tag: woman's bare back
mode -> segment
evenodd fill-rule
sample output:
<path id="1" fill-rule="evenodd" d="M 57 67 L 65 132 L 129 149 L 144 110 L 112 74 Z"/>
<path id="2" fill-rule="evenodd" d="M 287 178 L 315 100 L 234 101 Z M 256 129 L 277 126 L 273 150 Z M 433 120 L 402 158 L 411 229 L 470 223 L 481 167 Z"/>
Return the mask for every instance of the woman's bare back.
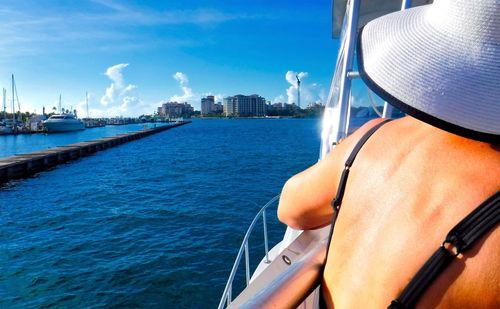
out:
<path id="1" fill-rule="evenodd" d="M 435 128 L 410 117 L 406 117 L 384 125 L 369 139 L 360 152 L 351 169 L 341 209 L 336 224 L 324 277 L 324 296 L 329 307 L 344 308 L 386 307 L 401 291 L 417 271 L 440 245 L 451 228 L 491 195 L 500 189 L 500 149 L 488 144 L 468 140 Z M 420 307 L 484 307 L 499 306 L 500 268 L 498 244 L 500 240 L 500 231 L 496 229 L 474 246 L 473 250 L 453 263 L 428 290 L 419 303 Z M 304 229 L 315 228 L 329 224 L 332 211 L 330 202 L 335 193 L 344 163 L 360 136 L 380 120 L 376 120 L 364 126 L 343 142 L 323 161 L 290 179 L 284 188 L 279 209 L 280 220 L 294 227 Z"/>

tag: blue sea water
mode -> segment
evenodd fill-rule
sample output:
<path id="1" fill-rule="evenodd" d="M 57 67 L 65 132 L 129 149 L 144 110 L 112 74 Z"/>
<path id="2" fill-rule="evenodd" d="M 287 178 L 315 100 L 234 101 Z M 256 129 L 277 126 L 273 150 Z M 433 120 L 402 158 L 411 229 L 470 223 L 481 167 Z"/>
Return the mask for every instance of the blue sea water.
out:
<path id="1" fill-rule="evenodd" d="M 58 167 L 25 180 L 11 182 L 0 188 L 0 308 L 213 308 L 217 305 L 246 229 L 261 206 L 278 193 L 287 179 L 317 161 L 319 150 L 320 119 L 264 119 L 222 120 L 196 120 L 190 124 L 134 141 Z M 285 227 L 276 221 L 272 212 L 268 218 L 271 243 L 280 241 Z M 261 236 L 251 240 L 251 257 L 259 261 L 263 254 Z M 45 141 L 45 148 L 53 144 Z M 74 142 L 68 134 L 69 143 Z"/>

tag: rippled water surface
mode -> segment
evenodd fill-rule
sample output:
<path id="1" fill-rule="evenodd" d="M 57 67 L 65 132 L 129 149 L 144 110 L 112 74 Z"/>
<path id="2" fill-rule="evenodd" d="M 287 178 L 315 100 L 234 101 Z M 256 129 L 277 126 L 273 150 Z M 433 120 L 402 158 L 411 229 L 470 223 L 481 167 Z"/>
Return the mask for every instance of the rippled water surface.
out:
<path id="1" fill-rule="evenodd" d="M 0 189 L 0 308 L 55 307 L 101 308 L 105 307 L 128 308 L 142 307 L 159 308 L 213 308 L 217 305 L 244 233 L 259 208 L 279 192 L 287 178 L 317 161 L 319 149 L 319 119 L 251 119 L 245 120 L 196 120 L 190 124 L 122 145 L 58 167 L 25 180 L 11 182 Z M 279 241 L 285 227 L 271 219 L 271 241 Z M 255 257 L 261 258 L 259 237 L 252 245 Z"/>

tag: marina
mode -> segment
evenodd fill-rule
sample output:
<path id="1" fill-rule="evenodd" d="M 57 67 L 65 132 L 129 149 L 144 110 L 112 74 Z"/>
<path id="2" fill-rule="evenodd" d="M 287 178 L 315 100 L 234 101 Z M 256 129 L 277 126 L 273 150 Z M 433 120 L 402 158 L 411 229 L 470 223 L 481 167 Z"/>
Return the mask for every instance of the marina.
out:
<path id="1" fill-rule="evenodd" d="M 499 114 L 500 0 L 337 0 L 317 2 L 289 1 L 69 1 L 8 1 L 0 11 L 4 52 L 0 53 L 0 104 L 0 309 L 7 308 L 318 308 L 500 308 L 499 288 L 490 282 L 500 282 L 497 241 L 500 221 Z"/>
<path id="2" fill-rule="evenodd" d="M 82 157 L 90 155 L 96 152 L 100 151 L 157 133 L 190 123 L 190 121 L 184 121 L 175 124 L 151 128 L 131 133 L 120 134 L 112 137 L 108 137 L 90 141 L 77 143 L 25 154 L 20 154 L 0 160 L 0 183 L 29 176 L 33 174 L 53 167 L 59 164 L 78 159 Z"/>

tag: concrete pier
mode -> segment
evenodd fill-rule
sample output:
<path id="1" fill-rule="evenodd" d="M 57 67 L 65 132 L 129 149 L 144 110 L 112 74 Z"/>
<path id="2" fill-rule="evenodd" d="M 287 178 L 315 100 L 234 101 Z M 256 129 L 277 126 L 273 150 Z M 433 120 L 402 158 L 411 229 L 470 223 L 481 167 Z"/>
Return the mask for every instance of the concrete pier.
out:
<path id="1" fill-rule="evenodd" d="M 184 121 L 170 125 L 162 126 L 124 134 L 120 134 L 112 137 L 107 137 L 95 140 L 77 143 L 48 149 L 26 154 L 20 154 L 2 159 L 0 159 L 0 183 L 4 183 L 14 179 L 24 178 L 55 166 L 59 164 L 78 159 L 109 148 L 167 130 L 190 123 L 192 121 Z"/>

